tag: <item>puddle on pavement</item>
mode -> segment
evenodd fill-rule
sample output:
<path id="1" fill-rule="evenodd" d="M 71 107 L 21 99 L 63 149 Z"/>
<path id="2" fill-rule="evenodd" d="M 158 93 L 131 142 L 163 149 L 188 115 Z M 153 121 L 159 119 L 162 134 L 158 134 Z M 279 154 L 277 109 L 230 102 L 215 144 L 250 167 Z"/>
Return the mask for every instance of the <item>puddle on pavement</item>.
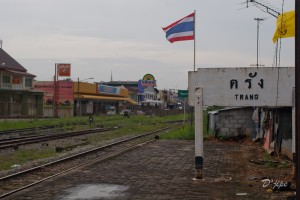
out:
<path id="1" fill-rule="evenodd" d="M 67 195 L 62 198 L 60 196 L 60 199 L 65 200 L 79 200 L 77 199 L 83 200 L 104 199 L 110 199 L 124 197 L 126 196 L 126 191 L 127 191 L 129 187 L 121 185 L 107 184 L 83 184 L 71 188 L 66 191 Z"/>

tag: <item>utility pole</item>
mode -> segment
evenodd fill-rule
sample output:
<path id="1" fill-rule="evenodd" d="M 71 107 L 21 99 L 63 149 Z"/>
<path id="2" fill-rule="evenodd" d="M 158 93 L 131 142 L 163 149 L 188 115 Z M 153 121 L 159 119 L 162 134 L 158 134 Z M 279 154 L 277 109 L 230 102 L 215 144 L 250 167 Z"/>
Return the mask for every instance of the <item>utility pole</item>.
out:
<path id="1" fill-rule="evenodd" d="M 254 5 L 260 9 L 261 10 L 271 15 L 277 19 L 278 17 L 281 13 L 275 9 L 271 8 L 269 4 L 267 5 L 263 4 L 267 2 L 264 2 L 262 3 L 257 0 L 246 0 L 245 5 L 246 3 L 246 8 L 248 8 L 250 3 Z M 249 65 L 252 66 L 257 66 L 258 68 L 258 51 L 259 33 L 259 23 L 265 19 L 261 18 L 255 18 L 253 19 L 257 21 L 257 61 L 256 65 Z M 277 50 L 276 53 L 277 55 Z M 262 66 L 264 66 L 263 64 Z"/>
<path id="2" fill-rule="evenodd" d="M 57 65 L 59 64 L 55 63 L 55 69 L 54 84 L 54 117 L 58 117 L 58 80 Z"/>
<path id="3" fill-rule="evenodd" d="M 77 85 L 77 116 L 80 116 L 80 103 L 79 96 L 80 88 L 79 90 L 80 85 L 80 81 L 78 76 Z"/>
<path id="4" fill-rule="evenodd" d="M 259 53 L 259 27 L 260 21 L 264 21 L 264 19 L 262 18 L 255 18 L 253 19 L 257 21 L 257 60 L 256 65 L 257 69 L 259 65 L 260 66 L 258 63 Z"/>

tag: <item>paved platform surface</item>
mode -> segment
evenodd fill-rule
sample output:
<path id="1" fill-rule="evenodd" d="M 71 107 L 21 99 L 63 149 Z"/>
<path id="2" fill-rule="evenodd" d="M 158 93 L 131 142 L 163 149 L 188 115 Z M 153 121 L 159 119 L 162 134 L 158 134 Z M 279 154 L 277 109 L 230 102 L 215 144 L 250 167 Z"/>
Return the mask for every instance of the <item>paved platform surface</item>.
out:
<path id="1" fill-rule="evenodd" d="M 81 168 L 69 173 L 55 178 L 6 198 L 4 199 L 17 199 L 26 200 L 30 199 L 39 200 L 49 199 L 53 200 L 90 199 L 110 199 L 122 200 L 126 199 L 141 200 L 186 200 L 235 199 L 285 199 L 292 192 L 274 192 L 266 187 L 264 188 L 261 180 L 254 181 L 255 177 L 249 182 L 249 172 L 253 167 L 249 161 L 249 157 L 253 151 L 253 146 L 248 144 L 208 141 L 204 141 L 204 171 L 203 169 L 204 180 L 194 180 L 195 175 L 194 162 L 194 141 L 158 140 L 134 149 L 110 159 Z"/>

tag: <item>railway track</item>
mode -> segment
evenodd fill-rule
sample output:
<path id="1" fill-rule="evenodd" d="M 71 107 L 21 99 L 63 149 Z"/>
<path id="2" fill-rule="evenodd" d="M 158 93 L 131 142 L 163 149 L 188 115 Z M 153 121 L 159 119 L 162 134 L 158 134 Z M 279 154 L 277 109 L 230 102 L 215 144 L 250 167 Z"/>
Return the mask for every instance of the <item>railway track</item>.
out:
<path id="1" fill-rule="evenodd" d="M 80 167 L 100 161 L 124 152 L 137 146 L 143 143 L 155 140 L 156 137 L 162 133 L 168 130 L 176 129 L 179 125 L 181 128 L 182 122 L 180 123 L 175 123 L 167 126 L 167 127 L 158 129 L 154 131 L 126 138 L 127 139 L 118 140 L 109 144 L 104 146 L 98 147 L 73 155 L 39 166 L 19 172 L 0 178 L 0 198 L 4 198 L 17 192 L 42 182 L 49 179 Z"/>
<path id="2" fill-rule="evenodd" d="M 89 124 L 82 122 L 78 122 L 76 123 L 70 123 L 54 125 L 44 126 L 28 128 L 16 129 L 4 130 L 0 131 L 0 136 L 9 136 L 9 137 L 17 135 L 18 136 L 32 134 L 34 133 L 35 134 L 39 133 L 44 132 L 52 131 L 57 129 L 61 129 L 65 126 L 83 126 L 83 125 L 87 126 Z"/>
<path id="3" fill-rule="evenodd" d="M 73 122 L 75 123 L 70 123 L 55 125 L 44 126 L 28 128 L 16 129 L 4 130 L 0 131 L 0 136 L 6 136 L 10 138 L 16 136 L 16 137 L 24 135 L 38 134 L 39 133 L 50 132 L 57 129 L 61 129 L 61 131 L 64 126 L 71 126 L 75 127 L 76 126 L 88 126 L 88 123 L 80 122 Z M 153 122 L 152 122 L 153 124 L 162 123 L 174 123 L 182 121 L 183 120 L 169 120 L 171 121 Z M 125 123 L 123 124 L 118 124 L 118 126 L 125 126 L 129 124 Z M 99 123 L 95 125 L 98 127 L 100 127 Z M 101 124 L 101 128 L 102 127 L 106 124 Z"/>
<path id="4" fill-rule="evenodd" d="M 121 124 L 119 125 L 114 127 L 100 128 L 96 128 L 84 130 L 76 131 L 70 131 L 66 132 L 66 131 L 58 133 L 54 131 L 53 130 L 54 127 L 62 127 L 61 125 L 57 126 L 50 126 L 34 128 L 18 129 L 8 131 L 4 131 L 0 132 L 0 135 L 5 133 L 9 134 L 13 133 L 17 133 L 20 134 L 16 137 L 11 137 L 3 139 L 0 139 L 0 150 L 9 148 L 18 149 L 19 146 L 24 145 L 31 144 L 48 141 L 58 139 L 60 139 L 82 135 L 99 132 L 111 131 L 111 130 L 126 126 L 128 124 Z M 153 124 L 165 123 L 170 124 L 174 123 L 181 122 L 181 120 L 173 120 L 175 121 L 159 122 L 153 122 Z M 48 133 L 40 133 L 38 134 L 34 131 L 39 130 L 44 130 L 42 129 L 47 130 Z M 22 134 L 27 133 L 26 136 Z M 143 124 L 138 124 L 141 125 L 145 125 Z"/>
<path id="5" fill-rule="evenodd" d="M 88 134 L 92 133 L 108 131 L 119 128 L 120 127 L 112 127 L 108 128 L 97 128 L 85 130 L 68 132 L 57 134 L 33 135 L 35 136 L 26 136 L 14 138 L 12 138 L 0 140 L 0 149 L 12 148 L 16 148 L 21 145 L 23 145 L 37 143 L 52 140 L 65 138 Z"/>

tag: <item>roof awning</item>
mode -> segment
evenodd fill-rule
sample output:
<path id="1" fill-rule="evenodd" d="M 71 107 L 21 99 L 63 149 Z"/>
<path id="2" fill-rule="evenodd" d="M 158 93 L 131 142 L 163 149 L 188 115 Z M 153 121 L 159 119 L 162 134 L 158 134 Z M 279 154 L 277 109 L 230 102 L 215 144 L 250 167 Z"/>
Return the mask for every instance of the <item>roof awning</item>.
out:
<path id="1" fill-rule="evenodd" d="M 164 103 L 164 102 L 157 100 L 144 100 L 146 101 L 142 101 L 142 103 L 156 103 L 160 104 Z"/>
<path id="2" fill-rule="evenodd" d="M 127 101 L 127 102 L 135 105 L 136 104 L 138 103 L 128 98 L 120 97 L 116 97 L 104 96 L 88 95 L 79 95 L 79 98 L 82 99 L 90 99 L 101 100 L 116 101 Z M 76 94 L 74 94 L 74 99 L 78 99 L 78 95 Z"/>
<path id="3" fill-rule="evenodd" d="M 15 74 L 26 76 L 37 77 L 35 75 L 25 72 L 12 70 L 6 69 L 2 69 L 5 71 Z"/>

